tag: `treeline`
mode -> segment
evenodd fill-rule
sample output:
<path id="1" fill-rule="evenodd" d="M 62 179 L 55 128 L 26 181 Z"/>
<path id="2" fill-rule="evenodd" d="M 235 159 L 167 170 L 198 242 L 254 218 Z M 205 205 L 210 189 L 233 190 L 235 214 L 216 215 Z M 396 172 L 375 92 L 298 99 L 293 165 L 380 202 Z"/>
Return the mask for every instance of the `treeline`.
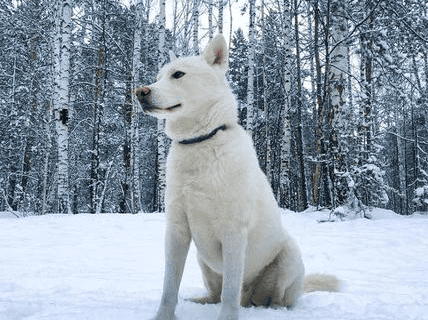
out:
<path id="1" fill-rule="evenodd" d="M 163 210 L 165 162 L 169 142 L 163 133 L 163 123 L 142 113 L 132 93 L 136 86 L 154 82 L 157 72 L 168 60 L 168 51 L 173 50 L 179 56 L 199 53 L 201 43 L 223 29 L 223 11 L 235 8 L 248 20 L 248 28 L 237 29 L 231 36 L 229 83 L 237 98 L 241 124 L 252 133 L 262 169 L 266 172 L 278 201 L 282 207 L 302 212 L 309 206 L 330 208 L 336 216 L 363 215 L 365 208 L 372 206 L 387 207 L 402 215 L 428 209 L 428 7 L 421 1 L 284 0 L 280 1 L 253 0 L 243 3 L 224 1 L 137 0 L 129 4 L 114 0 L 58 0 L 54 1 L 38 0 L 15 1 L 3 0 L 0 4 L 0 171 L 0 209 L 38 214 L 57 212 L 151 212 Z M 165 7 L 172 13 L 170 30 L 165 28 Z"/>

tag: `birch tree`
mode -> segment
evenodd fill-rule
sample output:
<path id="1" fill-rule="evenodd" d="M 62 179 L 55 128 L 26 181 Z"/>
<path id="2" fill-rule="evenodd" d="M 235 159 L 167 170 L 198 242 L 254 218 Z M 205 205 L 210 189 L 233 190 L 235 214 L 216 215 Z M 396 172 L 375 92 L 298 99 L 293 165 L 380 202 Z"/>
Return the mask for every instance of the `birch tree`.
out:
<path id="1" fill-rule="evenodd" d="M 345 40 L 348 33 L 348 26 L 344 2 L 339 0 L 331 0 L 331 20 L 332 50 L 330 54 L 331 65 L 329 67 L 328 71 L 329 125 L 329 148 L 332 155 L 332 166 L 329 171 L 332 177 L 333 187 L 333 206 L 337 207 L 343 204 L 347 200 L 349 189 L 346 177 L 347 168 L 344 160 L 344 156 L 339 134 L 340 118 L 346 103 L 346 83 L 347 79 L 346 75 L 347 65 L 347 49 Z"/>
<path id="2" fill-rule="evenodd" d="M 279 202 L 282 207 L 290 207 L 290 181 L 289 176 L 290 162 L 291 152 L 290 154 L 291 133 L 290 114 L 293 92 L 293 49 L 292 45 L 293 41 L 291 4 L 289 0 L 284 0 L 283 8 L 284 26 L 284 41 L 285 45 L 284 50 L 284 89 L 285 93 L 284 106 L 282 117 L 283 125 L 283 134 L 281 146 L 281 155 L 280 188 L 280 200 Z"/>
<path id="3" fill-rule="evenodd" d="M 362 86 L 362 97 L 360 107 L 360 114 L 361 122 L 359 126 L 360 152 L 361 152 L 360 159 L 362 165 L 364 165 L 368 158 L 370 152 L 372 140 L 371 137 L 371 129 L 372 99 L 373 89 L 372 85 L 373 71 L 372 50 L 373 42 L 373 18 L 370 14 L 372 7 L 372 0 L 366 0 L 364 4 L 364 11 L 368 16 L 367 24 L 364 28 L 360 40 L 361 52 L 360 75 Z"/>
<path id="4" fill-rule="evenodd" d="M 157 173 L 158 175 L 157 180 L 156 197 L 157 207 L 159 211 L 164 211 L 164 202 L 166 182 L 166 166 L 167 144 L 165 133 L 164 134 L 165 121 L 158 119 L 157 136 L 158 147 L 157 154 Z M 166 62 L 165 43 L 165 0 L 160 0 L 159 28 L 158 31 L 159 36 L 158 59 L 158 69 L 159 71 Z"/>
<path id="5" fill-rule="evenodd" d="M 315 64 L 315 85 L 316 107 L 316 112 L 314 113 L 315 121 L 315 134 L 317 158 L 315 160 L 315 169 L 313 175 L 312 193 L 313 197 L 312 201 L 313 205 L 322 207 L 331 205 L 330 193 L 328 187 L 328 175 L 326 161 L 326 148 L 324 130 L 325 109 L 323 96 L 324 86 L 322 79 L 323 75 L 322 73 L 320 51 L 320 30 L 322 21 L 321 20 L 319 4 L 318 0 L 313 0 L 312 5 L 314 14 L 314 31 L 313 48 Z"/>
<path id="6" fill-rule="evenodd" d="M 223 32 L 223 17 L 224 1 L 226 0 L 218 0 L 218 31 L 221 35 Z"/>
<path id="7" fill-rule="evenodd" d="M 37 97 L 37 87 L 35 76 L 35 72 L 30 73 L 29 96 L 29 102 L 31 107 L 27 107 L 25 111 L 25 115 L 23 118 L 25 125 L 25 142 L 20 163 L 21 167 L 21 177 L 19 186 L 18 201 L 18 210 L 24 211 L 26 206 L 25 204 L 27 196 L 27 190 L 28 182 L 33 163 L 33 158 L 34 136 L 32 133 L 31 122 L 34 115 L 35 115 L 38 104 Z M 32 36 L 29 40 L 29 50 L 28 54 L 29 60 L 29 67 L 34 70 L 36 69 L 37 51 L 36 47 L 38 35 L 32 34 Z"/>
<path id="8" fill-rule="evenodd" d="M 91 203 L 90 207 L 92 213 L 100 212 L 102 204 L 101 198 L 102 178 L 101 174 L 100 137 L 101 125 L 105 103 L 106 73 L 106 21 L 107 17 L 106 12 L 106 0 L 96 1 L 94 0 L 93 5 L 93 11 L 96 16 L 94 23 L 94 35 L 95 43 L 97 46 L 97 65 L 95 69 L 95 96 L 93 105 L 92 120 L 93 127 L 92 140 L 91 165 L 91 182 L 90 186 L 91 198 Z"/>
<path id="9" fill-rule="evenodd" d="M 139 102 L 136 100 L 135 95 L 132 94 L 132 103 L 131 126 L 131 159 L 132 181 L 132 206 L 133 212 L 137 212 L 142 209 L 141 196 L 140 171 L 140 144 L 138 122 L 138 117 L 140 110 Z M 135 7 L 135 13 L 136 17 L 134 35 L 133 49 L 132 72 L 133 88 L 137 88 L 140 84 L 140 72 L 142 67 L 141 58 L 141 45 L 143 25 L 143 0 L 137 0 Z"/>
<path id="10" fill-rule="evenodd" d="M 213 26 L 213 12 L 214 0 L 209 0 L 208 5 L 208 28 L 209 40 L 211 41 L 213 38 L 214 29 Z"/>
<path id="11" fill-rule="evenodd" d="M 254 95 L 255 91 L 254 89 L 255 67 L 255 54 L 256 50 L 255 25 L 256 10 L 255 5 L 255 0 L 249 0 L 249 20 L 250 18 L 249 27 L 249 34 L 248 57 L 248 74 L 247 97 L 247 121 L 246 125 L 248 131 L 252 132 L 254 128 L 254 119 L 255 115 L 254 106 Z"/>
<path id="12" fill-rule="evenodd" d="M 179 16 L 178 7 L 178 0 L 174 0 L 173 19 L 172 35 L 173 39 L 173 47 L 172 51 L 175 52 L 176 50 L 177 33 L 178 25 L 178 14 Z"/>
<path id="13" fill-rule="evenodd" d="M 58 10 L 59 9 L 58 17 L 59 21 L 57 30 L 58 34 L 55 41 L 56 51 L 55 59 L 56 69 L 55 75 L 56 79 L 57 100 L 55 106 L 56 130 L 57 135 L 58 155 L 57 171 L 58 177 L 57 191 L 58 213 L 71 213 L 69 194 L 69 176 L 68 169 L 69 165 L 68 154 L 68 125 L 70 113 L 69 89 L 70 79 L 71 22 L 72 5 L 70 0 L 63 0 L 59 2 Z"/>
<path id="14" fill-rule="evenodd" d="M 135 197 L 137 188 L 134 183 L 139 174 L 138 170 L 134 170 L 134 163 L 137 162 L 135 151 L 135 146 L 138 142 L 138 134 L 136 124 L 136 114 L 134 114 L 135 103 L 133 101 L 134 75 L 134 63 L 133 63 L 131 69 L 126 71 L 127 77 L 125 87 L 126 92 L 123 107 L 123 118 L 125 135 L 121 149 L 122 153 L 123 174 L 120 178 L 120 190 L 118 191 L 119 205 L 119 209 L 121 213 L 129 212 L 133 213 L 138 212 L 138 208 L 136 208 L 136 201 Z M 105 198 L 106 190 L 109 174 L 112 170 L 112 159 L 107 159 L 109 162 L 108 169 L 105 175 L 104 185 L 102 193 L 103 195 L 101 199 Z M 134 178 L 134 171 L 138 175 Z M 133 62 L 134 62 L 135 57 L 133 56 Z"/>
<path id="15" fill-rule="evenodd" d="M 298 177 L 296 182 L 297 186 L 297 205 L 296 207 L 298 211 L 304 211 L 308 205 L 307 199 L 306 178 L 304 164 L 303 146 L 302 125 L 302 109 L 303 107 L 301 67 L 300 47 L 299 36 L 299 25 L 298 0 L 294 0 L 294 21 L 295 19 L 294 27 L 295 35 L 296 57 L 296 88 L 295 95 L 296 111 L 294 116 L 295 118 L 295 151 L 294 151 L 297 163 Z"/>
<path id="16" fill-rule="evenodd" d="M 271 111 L 268 105 L 267 98 L 268 98 L 267 69 L 267 46 L 269 42 L 267 38 L 266 31 L 265 6 L 265 2 L 266 1 L 262 0 L 261 7 L 261 22 L 262 48 L 262 61 L 263 95 L 263 104 L 262 106 L 266 119 L 270 118 Z M 273 155 L 272 144 L 270 133 L 270 127 L 267 122 L 265 125 L 264 139 L 265 149 L 265 158 L 262 164 L 262 170 L 264 170 L 267 178 L 270 182 L 272 187 L 275 184 L 272 180 L 273 173 L 271 164 Z M 273 188 L 275 193 L 275 188 Z"/>
<path id="17" fill-rule="evenodd" d="M 361 97 L 359 107 L 358 143 L 358 161 L 359 167 L 364 167 L 368 162 L 371 149 L 371 132 L 372 128 L 371 123 L 371 109 L 373 105 L 372 97 L 373 89 L 372 85 L 373 67 L 371 47 L 372 47 L 373 17 L 369 16 L 367 24 L 363 28 L 360 37 L 361 58 L 360 67 Z M 367 204 L 370 200 L 370 192 L 362 192 L 363 201 Z M 368 0 L 363 3 L 363 12 L 367 15 L 370 4 Z"/>
<path id="18" fill-rule="evenodd" d="M 199 45 L 198 39 L 199 19 L 199 0 L 193 0 L 192 16 L 193 24 L 192 40 L 193 46 L 193 54 L 198 56 L 199 52 L 199 48 L 198 43 Z"/>

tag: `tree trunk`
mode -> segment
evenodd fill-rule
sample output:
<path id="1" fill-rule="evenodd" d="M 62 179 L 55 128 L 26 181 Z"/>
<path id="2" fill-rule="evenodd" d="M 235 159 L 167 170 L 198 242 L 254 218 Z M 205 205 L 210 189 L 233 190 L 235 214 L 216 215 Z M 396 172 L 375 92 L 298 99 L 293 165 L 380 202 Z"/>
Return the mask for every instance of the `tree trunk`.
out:
<path id="1" fill-rule="evenodd" d="M 395 118 L 399 120 L 402 115 L 402 118 L 400 122 L 404 124 L 402 128 L 398 128 L 397 133 L 401 136 L 397 138 L 398 161 L 398 167 L 399 187 L 401 214 L 407 215 L 406 182 L 406 140 L 400 137 L 405 137 L 405 131 L 406 113 L 404 103 L 404 101 L 402 101 L 400 106 L 396 106 Z M 397 91 L 397 102 L 400 98 Z"/>
<path id="2" fill-rule="evenodd" d="M 90 187 L 91 197 L 91 213 L 101 212 L 100 204 L 102 205 L 100 201 L 101 182 L 100 153 L 100 136 L 101 124 L 103 113 L 105 95 L 106 77 L 106 13 L 106 0 L 102 0 L 99 6 L 95 1 L 93 8 L 95 13 L 97 13 L 102 16 L 93 22 L 101 24 L 100 30 L 96 32 L 96 43 L 98 47 L 97 53 L 98 59 L 98 63 L 96 68 L 95 81 L 95 101 L 94 101 L 92 118 L 93 124 L 93 130 L 92 137 L 93 141 L 91 157 L 91 183 Z"/>
<path id="3" fill-rule="evenodd" d="M 315 164 L 315 168 L 313 176 L 312 192 L 313 196 L 312 201 L 313 205 L 318 207 L 331 206 L 331 200 L 328 188 L 328 178 L 326 160 L 326 151 L 324 131 L 323 129 L 325 118 L 325 112 L 323 94 L 322 72 L 319 47 L 320 43 L 320 12 L 318 2 L 318 0 L 313 0 L 314 22 L 314 48 L 315 70 L 316 96 L 316 104 L 317 110 L 315 114 L 315 123 L 316 127 L 315 132 L 317 158 Z"/>
<path id="4" fill-rule="evenodd" d="M 32 131 L 31 125 L 33 118 L 37 113 L 37 107 L 38 103 L 37 98 L 37 94 L 38 86 L 36 77 L 37 61 L 37 49 L 38 35 L 35 33 L 29 42 L 29 46 L 30 78 L 30 93 L 28 98 L 31 108 L 25 108 L 25 130 L 26 134 L 25 141 L 25 145 L 23 151 L 21 163 L 21 178 L 18 190 L 18 196 L 15 200 L 19 211 L 23 211 L 27 209 L 26 205 L 27 199 L 27 189 L 29 178 L 31 174 L 32 164 L 34 160 L 33 152 L 34 140 L 34 135 Z"/>
<path id="5" fill-rule="evenodd" d="M 11 208 L 11 210 L 16 211 L 17 208 L 15 200 L 17 183 L 17 172 L 18 174 L 17 163 L 14 161 L 8 161 L 7 166 L 8 164 L 8 176 L 6 190 L 5 201 L 7 206 Z M 17 61 L 16 52 L 15 50 L 13 61 L 12 83 L 11 94 L 11 101 L 10 106 L 11 110 L 11 114 L 16 114 L 16 102 L 15 98 L 17 89 Z M 7 159 L 13 159 L 13 154 L 12 149 L 8 149 L 8 155 Z"/>
<path id="6" fill-rule="evenodd" d="M 45 129 L 47 134 L 45 142 L 44 152 L 43 167 L 43 171 L 42 194 L 42 199 L 41 214 L 43 215 L 47 213 L 48 205 L 48 201 L 47 197 L 48 191 L 48 187 L 49 165 L 49 160 L 51 152 L 51 137 L 50 123 L 52 108 L 52 100 L 49 104 L 49 108 L 46 112 L 45 119 Z"/>
<path id="7" fill-rule="evenodd" d="M 295 144 L 296 149 L 295 154 L 298 168 L 297 195 L 297 211 L 304 211 L 308 207 L 305 170 L 304 161 L 302 127 L 302 89 L 301 66 L 299 34 L 298 7 L 298 0 L 294 0 L 294 6 L 295 32 L 296 54 L 296 83 L 297 83 L 295 95 L 297 99 L 295 99 L 297 106 L 295 118 L 295 133 L 296 131 Z"/>
<path id="8" fill-rule="evenodd" d="M 218 31 L 221 35 L 223 32 L 223 16 L 224 0 L 218 0 L 218 9 L 219 11 L 218 16 L 219 14 L 218 21 Z"/>
<path id="9" fill-rule="evenodd" d="M 349 195 L 349 190 L 345 176 L 347 170 L 340 139 L 341 114 L 346 103 L 346 70 L 348 70 L 347 63 L 347 47 L 344 41 L 348 32 L 348 26 L 344 2 L 340 0 L 331 0 L 331 7 L 332 43 L 333 50 L 330 55 L 331 66 L 328 69 L 328 87 L 329 115 L 329 126 L 330 130 L 329 141 L 329 148 L 332 155 L 330 173 L 333 184 L 333 206 L 337 207 L 345 203 Z"/>
<path id="10" fill-rule="evenodd" d="M 61 0 L 61 17 L 60 30 L 61 38 L 59 39 L 60 51 L 58 77 L 58 103 L 55 107 L 56 128 L 58 148 L 58 161 L 57 165 L 58 175 L 58 187 L 57 191 L 58 213 L 71 213 L 71 209 L 69 195 L 69 185 L 68 168 L 69 164 L 68 155 L 68 128 L 69 118 L 71 114 L 70 109 L 69 96 L 70 68 L 71 24 L 72 5 L 69 0 Z"/>
<path id="11" fill-rule="evenodd" d="M 177 33 L 178 21 L 178 0 L 174 0 L 173 19 L 172 35 L 173 41 L 173 46 L 172 51 L 175 52 L 176 50 Z M 211 22 L 212 24 L 212 21 Z"/>
<path id="12" fill-rule="evenodd" d="M 290 199 L 291 194 L 290 191 L 290 160 L 291 154 L 290 150 L 291 134 L 290 113 L 291 103 L 293 94 L 293 75 L 292 71 L 293 67 L 293 49 L 292 22 L 291 5 L 290 0 L 284 0 L 284 28 L 285 46 L 284 50 L 285 54 L 284 75 L 284 83 L 285 97 L 283 113 L 281 117 L 283 120 L 283 134 L 281 146 L 281 160 L 280 183 L 280 198 L 279 203 L 282 208 L 290 208 L 291 204 Z"/>
<path id="13" fill-rule="evenodd" d="M 365 26 L 360 39 L 361 43 L 361 57 L 360 72 L 363 94 L 360 106 L 360 123 L 358 128 L 359 132 L 360 153 L 359 156 L 359 165 L 362 166 L 366 165 L 371 151 L 372 109 L 373 92 L 372 85 L 373 63 L 372 53 L 373 45 L 372 33 L 373 29 L 373 24 L 372 17 L 368 17 L 368 24 Z M 373 5 L 371 0 L 366 0 L 365 5 L 365 9 L 366 15 L 370 13 Z M 371 201 L 370 193 L 367 192 L 365 197 L 362 199 L 365 204 L 369 205 Z"/>
<path id="14" fill-rule="evenodd" d="M 157 211 L 164 211 L 164 202 L 166 182 L 166 167 L 167 145 L 167 140 L 164 131 L 165 125 L 165 121 L 158 119 L 157 122 L 157 141 L 158 145 L 157 156 L 157 180 L 156 197 Z M 160 0 L 159 30 L 159 58 L 158 69 L 159 71 L 166 62 L 165 47 L 165 0 Z"/>
<path id="15" fill-rule="evenodd" d="M 247 98 L 247 130 L 253 134 L 255 118 L 254 106 L 254 88 L 255 66 L 255 53 L 256 49 L 255 28 L 255 14 L 256 16 L 255 7 L 255 0 L 249 0 L 250 10 L 249 36 L 248 55 L 248 75 Z"/>
<path id="16" fill-rule="evenodd" d="M 193 0 L 192 16 L 193 24 L 193 49 L 193 53 L 194 55 L 198 55 L 199 53 L 198 40 L 199 19 L 199 0 Z"/>
<path id="17" fill-rule="evenodd" d="M 306 10 L 307 14 L 308 26 L 307 32 L 309 41 L 309 49 L 311 53 L 309 60 L 310 79 L 311 85 L 310 97 L 308 100 L 312 109 L 312 121 L 310 124 L 310 129 L 314 134 L 314 138 L 317 127 L 317 105 L 316 82 L 315 69 L 314 48 L 313 19 L 313 8 L 312 1 L 306 1 Z M 308 201 L 310 201 L 312 205 L 316 207 L 318 205 L 315 201 L 314 192 L 314 174 L 317 167 L 317 163 L 316 158 L 317 154 L 310 153 L 310 155 L 313 159 L 308 167 L 309 168 L 308 181 Z M 316 139 L 314 139 L 314 144 L 310 143 L 310 148 L 316 151 Z"/>
<path id="18" fill-rule="evenodd" d="M 394 145 L 393 155 L 391 160 L 392 172 L 392 188 L 394 189 L 393 194 L 393 210 L 399 214 L 403 214 L 402 201 L 400 194 L 401 189 L 402 189 L 401 185 L 400 172 L 400 152 L 401 140 L 398 136 L 398 132 L 395 126 L 393 133 L 394 133 L 391 138 L 393 147 Z"/>
<path id="19" fill-rule="evenodd" d="M 140 179 L 140 144 L 138 122 L 138 117 L 140 110 L 140 105 L 134 95 L 132 95 L 132 101 L 130 136 L 131 140 L 130 161 L 131 176 L 132 182 L 131 201 L 132 213 L 136 213 L 142 209 Z M 132 78 L 133 88 L 137 88 L 140 84 L 140 72 L 142 67 L 141 60 L 141 41 L 143 25 L 143 5 L 142 0 L 137 0 L 135 8 L 136 12 L 136 19 L 135 23 L 133 52 L 132 69 Z"/>
<path id="20" fill-rule="evenodd" d="M 371 150 L 371 129 L 372 121 L 371 117 L 372 111 L 372 82 L 373 64 L 371 54 L 371 49 L 373 45 L 371 37 L 366 34 L 362 40 L 363 51 L 362 64 L 363 78 L 362 76 L 363 85 L 363 89 L 365 94 L 361 108 L 362 110 L 362 120 L 363 122 L 361 126 L 362 143 L 362 147 L 363 159 L 366 161 Z M 371 18 L 369 18 L 369 23 L 368 27 L 369 33 L 373 27 L 373 23 Z M 371 0 L 366 1 L 368 7 L 366 12 L 370 12 L 371 8 Z"/>
<path id="21" fill-rule="evenodd" d="M 208 26 L 209 40 L 210 42 L 213 38 L 213 12 L 214 0 L 209 0 L 208 5 Z"/>
<path id="22" fill-rule="evenodd" d="M 121 180 L 121 189 L 119 192 L 119 209 L 121 213 L 129 212 L 132 213 L 136 212 L 134 197 L 133 175 L 134 171 L 133 168 L 135 156 L 133 153 L 134 138 L 133 133 L 135 119 L 133 120 L 135 117 L 133 113 L 133 99 L 132 95 L 133 73 L 130 69 L 128 76 L 128 80 L 126 83 L 126 89 L 125 100 L 123 108 L 123 114 L 125 133 L 125 137 L 122 148 L 122 154 L 124 174 L 123 178 Z M 105 180 L 107 183 L 107 176 Z M 105 184 L 103 189 L 105 191 Z"/>
<path id="23" fill-rule="evenodd" d="M 233 29 L 233 18 L 232 5 L 232 1 L 229 0 L 228 2 L 229 4 L 229 13 L 230 17 L 229 32 L 229 43 L 231 46 L 232 41 Z"/>
<path id="24" fill-rule="evenodd" d="M 267 42 L 265 20 L 265 0 L 262 0 L 261 7 L 261 19 L 262 47 L 262 66 L 263 88 L 263 108 L 265 116 L 265 130 L 264 135 L 265 151 L 265 155 L 264 160 L 261 167 L 265 172 L 268 180 L 273 187 L 273 180 L 274 178 L 272 170 L 272 151 L 273 153 L 270 132 L 270 127 L 269 123 L 271 118 L 271 114 L 268 103 L 267 104 L 268 88 L 266 74 L 267 70 L 266 69 L 267 65 L 266 60 L 266 50 Z M 273 190 L 275 195 L 277 190 Z"/>

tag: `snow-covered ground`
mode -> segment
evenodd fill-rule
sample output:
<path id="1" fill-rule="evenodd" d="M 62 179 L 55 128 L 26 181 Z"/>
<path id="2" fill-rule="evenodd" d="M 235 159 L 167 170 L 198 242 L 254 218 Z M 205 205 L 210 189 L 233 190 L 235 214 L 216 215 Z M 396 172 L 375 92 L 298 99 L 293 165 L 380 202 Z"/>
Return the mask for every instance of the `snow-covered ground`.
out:
<path id="1" fill-rule="evenodd" d="M 153 316 L 160 300 L 163 277 L 163 241 L 165 229 L 165 216 L 160 214 L 140 214 L 136 215 L 51 215 L 36 217 L 0 219 L 0 320 L 146 320 Z M 310 212 L 299 214 L 284 211 L 283 224 L 299 243 L 304 257 L 307 273 L 317 272 L 335 274 L 345 282 L 340 293 L 317 292 L 303 295 L 294 309 L 241 308 L 241 319 L 294 319 L 329 320 L 378 319 L 421 320 L 428 319 L 428 216 L 400 217 L 388 211 L 377 209 L 371 213 L 375 219 L 328 223 L 318 223 L 317 219 L 326 217 L 326 213 Z M 215 320 L 219 310 L 219 305 L 199 305 L 185 299 L 203 294 L 204 290 L 200 272 L 196 260 L 194 247 L 191 247 L 181 287 L 177 315 L 180 320 Z"/>

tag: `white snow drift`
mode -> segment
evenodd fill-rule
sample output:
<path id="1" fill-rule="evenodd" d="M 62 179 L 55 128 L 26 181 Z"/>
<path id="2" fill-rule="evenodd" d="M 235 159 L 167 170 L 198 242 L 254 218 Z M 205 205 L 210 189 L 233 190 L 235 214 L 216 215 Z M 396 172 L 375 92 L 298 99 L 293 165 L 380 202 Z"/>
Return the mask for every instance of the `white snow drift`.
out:
<path id="1" fill-rule="evenodd" d="M 154 316 L 161 296 L 163 277 L 164 214 L 140 214 L 136 215 L 51 215 L 36 217 L 0 219 L 0 320 L 146 320 Z M 338 293 L 316 292 L 304 295 L 293 309 L 242 308 L 241 319 L 291 320 L 318 319 L 333 320 L 376 319 L 423 320 L 428 319 L 428 216 L 400 217 L 389 211 L 377 209 L 370 213 L 376 219 L 329 223 L 318 223 L 317 219 L 327 217 L 325 212 L 308 212 L 301 214 L 284 212 L 282 221 L 285 227 L 300 245 L 307 273 L 333 273 L 345 282 L 342 291 Z M 219 305 L 198 305 L 185 299 L 204 294 L 202 279 L 196 260 L 195 250 L 192 246 L 188 259 L 181 288 L 177 315 L 180 320 L 214 320 L 219 311 Z"/>

